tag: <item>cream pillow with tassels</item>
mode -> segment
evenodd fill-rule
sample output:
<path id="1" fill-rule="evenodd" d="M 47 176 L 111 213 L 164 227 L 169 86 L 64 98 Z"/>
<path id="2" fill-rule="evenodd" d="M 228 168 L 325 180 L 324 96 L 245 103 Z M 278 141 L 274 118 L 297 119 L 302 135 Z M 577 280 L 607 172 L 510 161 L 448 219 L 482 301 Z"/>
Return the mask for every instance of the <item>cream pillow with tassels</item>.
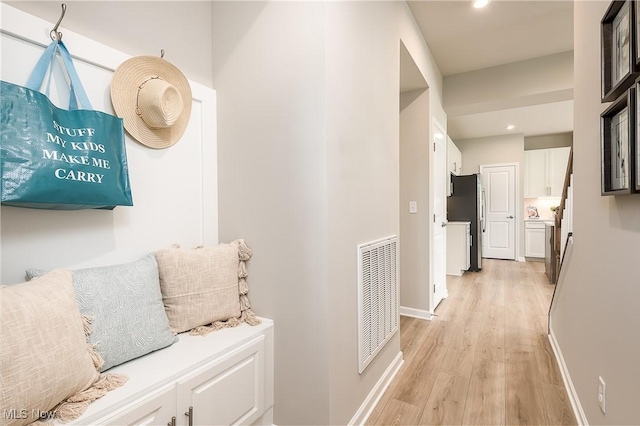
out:
<path id="1" fill-rule="evenodd" d="M 99 374 L 98 370 L 103 361 L 85 339 L 90 330 L 89 319 L 82 317 L 77 306 L 72 281 L 72 272 L 65 270 L 55 270 L 29 282 L 7 286 L 0 286 L 0 405 L 4 412 L 4 420 L 7 425 L 23 425 L 46 418 L 54 418 L 64 422 L 70 421 L 80 416 L 91 402 L 123 384 L 127 378 L 112 374 Z"/>
<path id="2" fill-rule="evenodd" d="M 190 334 L 205 335 L 217 329 L 237 326 L 243 322 L 253 325 L 259 325 L 260 321 L 251 310 L 248 295 L 246 263 L 252 255 L 252 250 L 240 239 L 227 244 L 220 244 L 216 246 L 191 249 L 183 249 L 176 246 L 155 252 L 159 273 L 160 285 L 166 312 L 172 330 L 177 333 L 191 330 Z"/>

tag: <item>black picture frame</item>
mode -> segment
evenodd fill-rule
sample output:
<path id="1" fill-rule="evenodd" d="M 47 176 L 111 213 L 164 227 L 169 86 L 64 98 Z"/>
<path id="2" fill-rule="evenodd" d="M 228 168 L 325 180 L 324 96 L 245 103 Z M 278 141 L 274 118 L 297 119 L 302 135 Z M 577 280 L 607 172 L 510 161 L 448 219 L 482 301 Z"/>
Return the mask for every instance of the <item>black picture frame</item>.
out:
<path id="1" fill-rule="evenodd" d="M 630 88 L 604 111 L 601 115 L 601 195 L 616 195 L 629 194 L 636 191 L 636 178 L 632 176 L 635 171 L 635 160 L 634 156 L 636 140 L 636 119 L 637 115 L 636 104 L 636 85 Z"/>
<path id="2" fill-rule="evenodd" d="M 639 130 L 640 122 L 640 78 L 636 80 L 635 89 L 636 96 L 635 101 L 636 110 L 635 117 L 635 133 L 631 147 L 632 148 L 631 157 L 633 160 L 631 166 L 631 171 L 634 178 L 633 185 L 635 192 L 640 192 L 640 128 Z"/>
<path id="3" fill-rule="evenodd" d="M 637 0 L 633 2 L 634 6 L 634 19 L 635 25 L 634 23 L 635 39 L 635 53 L 636 69 L 640 70 L 640 1 Z"/>
<path id="4" fill-rule="evenodd" d="M 637 72 L 639 65 L 637 61 L 640 52 L 637 52 L 635 12 L 637 6 L 630 0 L 616 0 L 611 2 L 601 22 L 601 102 L 610 102 L 616 100 L 632 86 L 638 76 Z"/>

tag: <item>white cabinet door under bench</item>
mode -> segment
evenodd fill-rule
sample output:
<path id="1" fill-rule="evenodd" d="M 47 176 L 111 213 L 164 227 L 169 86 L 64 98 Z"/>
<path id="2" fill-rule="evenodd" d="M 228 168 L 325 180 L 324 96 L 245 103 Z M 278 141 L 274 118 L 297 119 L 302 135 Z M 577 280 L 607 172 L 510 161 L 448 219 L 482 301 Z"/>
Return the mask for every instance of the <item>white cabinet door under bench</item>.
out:
<path id="1" fill-rule="evenodd" d="M 179 335 L 180 340 L 173 345 L 108 370 L 108 372 L 125 374 L 130 378 L 125 385 L 108 393 L 90 405 L 85 413 L 72 424 L 87 425 L 171 425 L 173 416 L 177 425 L 272 424 L 273 392 L 273 321 L 264 318 L 261 325 L 254 327 L 243 324 L 238 327 L 215 331 L 206 336 Z"/>
<path id="2" fill-rule="evenodd" d="M 193 419 L 188 425 L 214 425 L 251 424 L 262 416 L 264 408 L 264 368 L 265 346 L 264 338 L 260 336 L 222 359 L 217 359 L 178 380 L 177 389 L 179 416 L 181 413 L 185 420 Z"/>

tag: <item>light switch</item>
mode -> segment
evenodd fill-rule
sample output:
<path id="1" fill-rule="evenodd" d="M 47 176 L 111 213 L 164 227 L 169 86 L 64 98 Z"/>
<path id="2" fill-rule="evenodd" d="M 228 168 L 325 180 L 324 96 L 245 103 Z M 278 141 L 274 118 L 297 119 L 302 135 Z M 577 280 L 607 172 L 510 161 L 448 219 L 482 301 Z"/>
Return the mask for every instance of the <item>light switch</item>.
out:
<path id="1" fill-rule="evenodd" d="M 409 204 L 409 213 L 411 214 L 415 214 L 418 212 L 417 207 L 417 202 L 415 201 L 410 201 Z"/>

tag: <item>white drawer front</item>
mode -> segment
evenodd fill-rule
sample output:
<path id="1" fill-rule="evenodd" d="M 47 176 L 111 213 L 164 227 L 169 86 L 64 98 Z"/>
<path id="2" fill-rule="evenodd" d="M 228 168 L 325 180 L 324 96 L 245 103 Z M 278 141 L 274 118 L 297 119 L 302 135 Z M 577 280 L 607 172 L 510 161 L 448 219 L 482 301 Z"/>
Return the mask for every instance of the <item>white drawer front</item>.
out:
<path id="1" fill-rule="evenodd" d="M 544 229 L 545 227 L 545 223 L 543 222 L 534 222 L 526 221 L 525 224 L 525 229 Z"/>
<path id="2" fill-rule="evenodd" d="M 176 411 L 176 386 L 172 384 L 156 391 L 146 397 L 136 401 L 117 410 L 106 416 L 96 419 L 86 419 L 87 423 L 83 424 L 102 425 L 165 425 L 170 422 Z"/>

